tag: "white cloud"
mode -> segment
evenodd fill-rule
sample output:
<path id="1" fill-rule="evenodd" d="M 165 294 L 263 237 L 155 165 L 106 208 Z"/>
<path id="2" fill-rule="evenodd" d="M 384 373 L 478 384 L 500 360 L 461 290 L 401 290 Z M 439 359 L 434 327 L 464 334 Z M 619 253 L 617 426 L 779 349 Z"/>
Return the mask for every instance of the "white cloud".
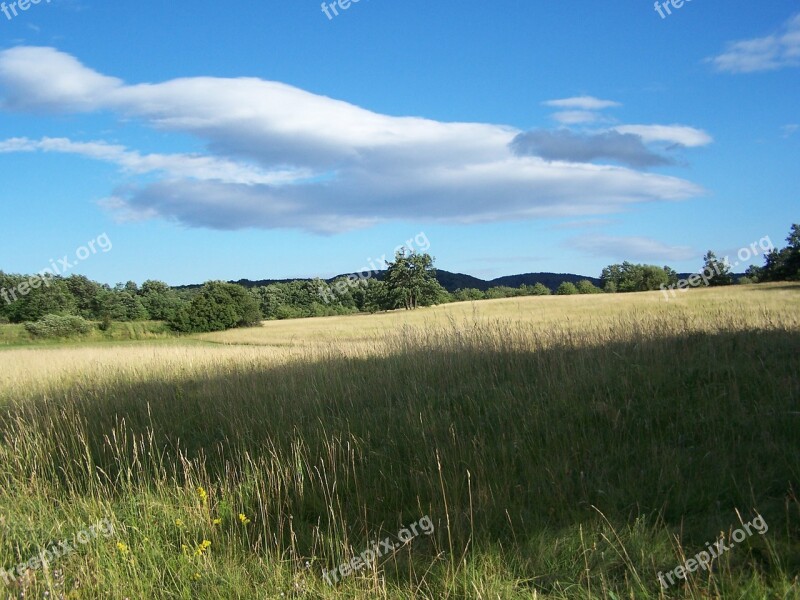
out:
<path id="1" fill-rule="evenodd" d="M 621 237 L 597 235 L 572 238 L 569 242 L 569 246 L 577 248 L 589 254 L 602 256 L 620 260 L 641 261 L 652 261 L 659 265 L 666 261 L 674 261 L 689 260 L 697 257 L 697 253 L 691 248 L 687 246 L 676 246 L 668 245 L 646 237 L 628 236 Z"/>
<path id="2" fill-rule="evenodd" d="M 395 219 L 464 223 L 563 216 L 581 217 L 613 213 L 635 203 L 680 200 L 703 194 L 703 188 L 683 179 L 634 171 L 618 166 L 543 160 L 534 156 L 517 156 L 509 145 L 521 130 L 494 124 L 440 122 L 422 118 L 384 115 L 280 83 L 251 78 L 230 79 L 199 77 L 133 85 L 92 71 L 72 57 L 51 48 L 18 47 L 0 53 L 0 98 L 7 111 L 110 112 L 161 130 L 191 135 L 205 143 L 207 154 L 145 154 L 103 141 L 82 142 L 59 138 L 17 138 L 0 142 L 4 151 L 45 151 L 68 152 L 116 164 L 133 179 L 104 201 L 126 218 L 167 218 L 189 225 L 224 229 L 289 227 L 331 233 Z M 158 181 L 135 179 L 146 172 L 162 176 Z"/>
<path id="3" fill-rule="evenodd" d="M 707 59 L 720 71 L 734 73 L 748 73 L 777 70 L 782 68 L 800 66 L 800 13 L 785 23 L 776 33 L 763 37 L 729 43 L 727 49 L 717 56 Z"/>
<path id="4" fill-rule="evenodd" d="M 567 125 L 572 125 L 597 122 L 605 118 L 599 113 L 588 111 L 559 111 L 551 115 L 551 118 L 560 123 Z"/>
<path id="5" fill-rule="evenodd" d="M 687 147 L 698 147 L 707 145 L 713 142 L 713 138 L 705 131 L 691 127 L 679 125 L 626 125 L 614 127 L 613 130 L 623 134 L 633 134 L 642 138 L 643 142 L 648 143 L 654 143 L 663 142 L 681 145 Z"/>
<path id="6" fill-rule="evenodd" d="M 800 125 L 796 124 L 788 124 L 781 127 L 782 137 L 787 138 L 791 137 L 793 135 L 800 129 Z"/>
<path id="7" fill-rule="evenodd" d="M 307 170 L 291 170 L 287 169 L 268 171 L 244 163 L 207 156 L 176 154 L 169 155 L 157 154 L 142 155 L 137 152 L 129 151 L 123 146 L 109 144 L 101 141 L 89 142 L 74 142 L 65 138 L 43 138 L 38 141 L 21 138 L 14 138 L 0 142 L 0 153 L 17 152 L 33 152 L 38 151 L 76 154 L 115 164 L 127 172 L 135 174 L 161 173 L 173 178 L 184 178 L 200 180 L 214 180 L 226 183 L 251 184 L 284 184 L 303 181 L 311 178 L 311 172 Z"/>
<path id="8" fill-rule="evenodd" d="M 0 81 L 4 82 L 3 107 L 17 110 L 25 110 L 31 108 L 48 109 L 60 112 L 90 111 L 101 107 L 103 99 L 122 86 L 122 80 L 101 75 L 83 65 L 72 56 L 47 47 L 22 47 L 10 48 L 0 53 Z"/>
<path id="9" fill-rule="evenodd" d="M 575 97 L 545 101 L 543 105 L 552 107 L 588 111 L 602 110 L 602 109 L 621 106 L 618 102 L 600 99 L 590 96 L 581 96 Z"/>

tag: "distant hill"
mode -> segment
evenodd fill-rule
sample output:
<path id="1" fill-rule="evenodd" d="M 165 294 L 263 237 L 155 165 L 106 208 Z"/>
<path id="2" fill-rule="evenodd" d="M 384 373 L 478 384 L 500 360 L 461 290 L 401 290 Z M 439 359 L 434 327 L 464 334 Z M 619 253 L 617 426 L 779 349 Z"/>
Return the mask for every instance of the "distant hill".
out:
<path id="1" fill-rule="evenodd" d="M 553 290 L 557 289 L 560 284 L 565 281 L 575 283 L 581 280 L 588 280 L 598 287 L 601 285 L 600 279 L 595 277 L 572 274 L 560 274 L 545 272 L 531 273 L 506 276 L 494 279 L 487 283 L 489 287 L 500 286 L 519 287 L 524 284 L 527 285 L 532 285 L 538 282 Z"/>
<path id="2" fill-rule="evenodd" d="M 440 284 L 450 292 L 465 288 L 474 288 L 484 291 L 492 287 L 505 286 L 517 288 L 524 284 L 529 285 L 540 283 L 554 291 L 564 281 L 575 283 L 584 279 L 591 281 L 595 285 L 600 286 L 600 279 L 594 277 L 567 273 L 559 274 L 546 272 L 512 275 L 486 280 L 460 273 L 453 273 L 445 270 L 437 269 L 436 277 Z M 310 281 L 312 278 L 297 278 L 295 279 L 275 279 L 253 280 L 243 279 L 236 281 L 229 281 L 248 288 L 264 286 L 276 283 L 287 283 L 293 281 Z M 201 287 L 201 283 L 182 286 L 176 286 L 180 289 L 193 289 Z M 374 274 L 375 279 L 382 280 L 386 271 L 381 271 Z M 347 277 L 348 273 L 324 280 L 329 283 L 340 277 Z"/>

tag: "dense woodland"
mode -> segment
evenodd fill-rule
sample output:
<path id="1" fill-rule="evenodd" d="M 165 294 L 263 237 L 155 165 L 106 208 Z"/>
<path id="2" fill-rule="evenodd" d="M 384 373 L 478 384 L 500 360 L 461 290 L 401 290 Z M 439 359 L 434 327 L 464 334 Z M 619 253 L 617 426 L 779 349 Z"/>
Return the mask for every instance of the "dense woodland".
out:
<path id="1" fill-rule="evenodd" d="M 541 283 L 490 287 L 485 290 L 466 287 L 449 291 L 437 280 L 434 259 L 428 254 L 400 251 L 385 270 L 368 276 L 349 275 L 330 280 L 298 280 L 248 287 L 235 283 L 211 281 L 200 287 L 176 288 L 159 281 L 147 280 L 140 286 L 133 282 L 111 286 L 92 281 L 81 275 L 61 276 L 8 274 L 0 270 L 0 323 L 24 323 L 31 335 L 55 337 L 83 333 L 92 327 L 107 328 L 112 321 L 165 320 L 176 332 L 216 331 L 255 324 L 264 319 L 284 319 L 383 311 L 401 308 L 409 309 L 443 303 L 523 296 L 637 292 L 661 289 L 677 284 L 681 276 L 668 266 L 658 266 L 625 262 L 608 266 L 602 271 L 598 286 L 592 280 L 564 281 L 552 288 Z M 763 267 L 750 267 L 738 283 L 800 280 L 800 224 L 791 226 L 786 247 L 768 252 Z M 710 274 L 699 285 L 729 285 L 737 282 L 728 264 L 709 251 L 700 270 Z"/>

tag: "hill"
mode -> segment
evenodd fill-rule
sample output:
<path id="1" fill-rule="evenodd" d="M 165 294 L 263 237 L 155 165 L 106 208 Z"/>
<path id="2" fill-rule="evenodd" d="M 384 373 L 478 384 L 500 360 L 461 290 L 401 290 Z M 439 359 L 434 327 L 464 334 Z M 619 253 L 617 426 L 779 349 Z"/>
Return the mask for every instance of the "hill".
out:
<path id="1" fill-rule="evenodd" d="M 524 284 L 532 285 L 538 282 L 554 291 L 563 281 L 574 283 L 584 279 L 591 281 L 595 286 L 600 286 L 600 279 L 595 277 L 566 273 L 562 274 L 543 272 L 510 275 L 488 280 L 481 279 L 470 275 L 437 269 L 436 276 L 439 283 L 448 291 L 452 293 L 458 289 L 473 288 L 485 291 L 492 287 L 502 286 L 519 287 Z M 311 278 L 297 278 L 295 279 L 271 279 L 255 280 L 241 279 L 237 281 L 229 281 L 248 288 L 264 286 L 276 283 L 287 283 L 293 281 L 311 281 Z M 199 288 L 201 284 L 192 284 L 183 286 L 175 286 L 179 289 L 188 289 Z M 350 274 L 346 273 L 324 280 L 329 283 L 339 278 L 357 274 Z M 376 279 L 382 280 L 386 271 L 380 271 L 373 274 Z"/>

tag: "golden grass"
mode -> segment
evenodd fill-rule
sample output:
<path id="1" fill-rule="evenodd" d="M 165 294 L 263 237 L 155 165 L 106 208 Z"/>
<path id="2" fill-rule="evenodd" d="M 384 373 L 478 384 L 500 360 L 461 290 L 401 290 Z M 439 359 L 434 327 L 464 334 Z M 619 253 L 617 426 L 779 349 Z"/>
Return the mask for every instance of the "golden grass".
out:
<path id="1" fill-rule="evenodd" d="M 200 335 L 198 339 L 223 344 L 258 345 L 278 347 L 318 346 L 332 343 L 375 342 L 406 327 L 429 329 L 451 328 L 451 324 L 504 322 L 521 326 L 530 324 L 541 330 L 554 328 L 573 333 L 614 330 L 621 317 L 640 316 L 654 321 L 669 320 L 686 320 L 691 327 L 699 331 L 715 329 L 714 315 L 735 315 L 743 327 L 767 326 L 776 321 L 796 326 L 800 317 L 800 284 L 768 284 L 722 288 L 706 288 L 677 293 L 675 298 L 666 299 L 662 292 L 565 296 L 526 297 L 456 303 L 409 311 L 401 310 L 372 315 L 356 315 L 264 322 L 261 328 L 240 329 Z"/>
<path id="2" fill-rule="evenodd" d="M 794 597 L 800 553 L 800 483 L 797 409 L 800 284 L 693 290 L 667 302 L 660 293 L 526 298 L 454 304 L 409 312 L 269 322 L 260 327 L 166 341 L 0 350 L 0 568 L 28 558 L 37 545 L 108 516 L 117 524 L 117 539 L 66 559 L 58 566 L 83 597 L 200 598 L 310 597 L 319 598 L 663 598 Z M 714 574 L 662 595 L 654 574 L 671 568 L 735 522 L 736 510 L 764 513 L 771 533 L 724 557 Z M 428 514 L 436 524 L 436 533 L 333 589 L 322 582 L 321 573 L 367 547 L 368 541 Z M 59 594 L 59 586 L 39 574 L 14 592 Z M 195 546 L 207 539 L 214 542 L 206 556 L 185 557 L 181 545 Z M 198 485 L 209 491 L 208 506 L 197 498 Z M 237 521 L 239 511 L 254 520 L 247 528 Z"/>

